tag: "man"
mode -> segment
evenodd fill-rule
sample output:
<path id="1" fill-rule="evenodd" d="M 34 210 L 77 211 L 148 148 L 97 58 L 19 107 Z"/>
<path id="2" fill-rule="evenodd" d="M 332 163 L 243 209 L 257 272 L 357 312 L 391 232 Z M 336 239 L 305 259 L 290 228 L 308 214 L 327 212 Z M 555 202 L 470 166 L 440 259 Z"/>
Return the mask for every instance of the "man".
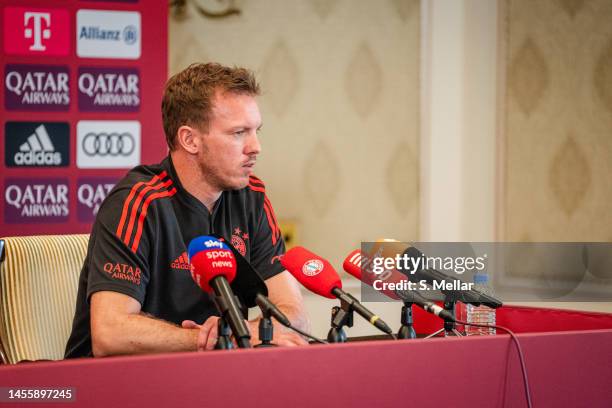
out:
<path id="1" fill-rule="evenodd" d="M 259 86 L 251 72 L 242 68 L 232 68 L 211 64 L 194 64 L 171 78 L 166 85 L 162 103 L 163 124 L 169 149 L 169 156 L 158 165 L 135 167 L 119 182 L 101 206 L 91 234 L 86 258 L 80 277 L 76 311 L 71 334 L 66 347 L 65 357 L 98 356 L 173 351 L 206 350 L 214 348 L 217 338 L 217 312 L 210 297 L 201 291 L 192 280 L 185 250 L 193 238 L 211 233 L 222 235 L 243 254 L 266 281 L 270 297 L 299 328 L 307 329 L 308 323 L 303 310 L 301 294 L 295 280 L 281 265 L 278 259 L 284 252 L 284 245 L 272 207 L 266 195 L 264 183 L 253 175 L 253 168 L 261 149 L 257 134 L 263 125 L 255 97 L 259 94 Z M 274 342 L 280 345 L 296 345 L 307 344 L 302 338 L 275 325 Z M 249 323 L 253 345 L 258 343 L 257 320 Z"/>

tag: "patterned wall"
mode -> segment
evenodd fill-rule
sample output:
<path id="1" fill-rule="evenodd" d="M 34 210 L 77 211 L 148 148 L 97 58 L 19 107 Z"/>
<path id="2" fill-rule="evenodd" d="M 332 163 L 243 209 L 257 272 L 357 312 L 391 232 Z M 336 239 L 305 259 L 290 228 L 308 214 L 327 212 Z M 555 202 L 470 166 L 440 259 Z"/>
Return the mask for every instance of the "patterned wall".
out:
<path id="1" fill-rule="evenodd" d="M 612 0 L 505 0 L 504 28 L 506 77 L 504 102 L 502 107 L 504 143 L 503 164 L 505 190 L 502 206 L 504 230 L 501 237 L 507 240 L 545 241 L 612 241 Z"/>
<path id="2" fill-rule="evenodd" d="M 169 69 L 173 74 L 194 61 L 211 61 L 248 66 L 257 72 L 265 91 L 260 104 L 264 122 L 261 140 L 264 149 L 255 173 L 266 182 L 278 218 L 296 220 L 300 243 L 337 263 L 363 240 L 390 237 L 407 240 L 418 238 L 419 190 L 419 46 L 420 5 L 418 0 L 388 0 L 384 1 L 352 0 L 244 0 L 234 2 L 242 14 L 221 19 L 201 18 L 189 4 L 184 20 L 170 19 Z M 199 0 L 202 6 L 220 8 L 219 2 Z"/>

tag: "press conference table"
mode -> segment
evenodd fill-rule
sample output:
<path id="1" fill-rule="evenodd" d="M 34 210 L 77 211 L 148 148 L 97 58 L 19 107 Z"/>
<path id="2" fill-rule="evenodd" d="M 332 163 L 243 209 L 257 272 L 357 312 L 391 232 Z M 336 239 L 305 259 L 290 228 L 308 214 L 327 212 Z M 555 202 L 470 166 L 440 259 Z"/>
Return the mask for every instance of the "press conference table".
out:
<path id="1" fill-rule="evenodd" d="M 67 386 L 76 388 L 76 403 L 56 403 L 52 405 L 105 407 L 216 406 L 314 407 L 319 406 L 361 407 L 432 406 L 474 407 L 487 406 L 526 407 L 520 367 L 516 350 L 507 334 L 494 336 L 377 341 L 285 348 L 218 351 L 202 353 L 186 353 L 49 362 L 24 363 L 12 366 L 0 366 L 0 386 Z M 612 314 L 562 312 L 527 308 L 504 308 L 498 314 L 499 323 L 513 326 L 508 320 L 521 319 L 511 328 L 517 331 L 525 355 L 534 407 L 602 407 L 612 405 Z M 550 331 L 529 332 L 525 329 L 538 317 L 543 319 L 539 328 Z M 41 407 L 39 403 L 32 403 L 26 406 Z M 525 316 L 532 316 L 526 323 Z"/>

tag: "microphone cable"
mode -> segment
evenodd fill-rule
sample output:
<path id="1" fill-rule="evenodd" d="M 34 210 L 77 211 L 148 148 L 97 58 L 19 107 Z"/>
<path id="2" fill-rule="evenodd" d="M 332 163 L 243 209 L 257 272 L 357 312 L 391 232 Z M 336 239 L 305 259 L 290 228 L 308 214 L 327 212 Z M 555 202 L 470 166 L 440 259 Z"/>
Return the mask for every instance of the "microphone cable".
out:
<path id="1" fill-rule="evenodd" d="M 286 327 L 311 340 L 312 340 L 317 343 L 324 344 L 330 344 L 326 341 L 313 336 L 298 328 L 291 325 L 288 326 L 284 326 Z"/>
<path id="2" fill-rule="evenodd" d="M 456 319 L 456 323 L 464 325 L 486 328 L 493 328 L 501 330 L 508 333 L 515 344 L 518 352 L 522 373 L 524 385 L 527 404 L 529 408 L 532 408 L 531 394 L 528 379 L 527 371 L 524 357 L 523 352 L 518 339 L 516 335 L 509 329 L 505 327 L 496 325 L 490 325 L 482 324 L 470 323 Z"/>

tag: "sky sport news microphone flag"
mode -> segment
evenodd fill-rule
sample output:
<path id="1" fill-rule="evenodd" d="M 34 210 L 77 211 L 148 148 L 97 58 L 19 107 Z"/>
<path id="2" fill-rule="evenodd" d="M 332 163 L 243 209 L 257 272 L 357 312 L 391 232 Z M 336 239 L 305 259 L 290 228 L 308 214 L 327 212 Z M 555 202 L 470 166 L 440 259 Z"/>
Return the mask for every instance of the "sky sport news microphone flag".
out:
<path id="1" fill-rule="evenodd" d="M 188 247 L 188 255 L 191 266 L 191 275 L 198 286 L 208 293 L 212 292 L 216 295 L 215 303 L 221 315 L 228 323 L 240 348 L 250 348 L 250 334 L 237 300 L 229 284 L 236 277 L 236 261 L 232 252 L 226 244 L 211 236 L 200 236 L 192 240 Z"/>
<path id="2" fill-rule="evenodd" d="M 282 265 L 303 285 L 312 292 L 331 299 L 337 298 L 352 305 L 354 311 L 363 317 L 373 325 L 382 331 L 388 334 L 392 334 L 392 330 L 386 323 L 351 296 L 342 290 L 342 283 L 340 278 L 337 273 L 328 261 L 309 251 L 302 247 L 298 246 L 289 250 L 281 259 Z"/>
<path id="3" fill-rule="evenodd" d="M 423 265 L 427 265 L 427 257 L 415 247 L 393 239 L 381 239 L 374 243 L 369 251 L 368 256 L 372 258 L 385 258 L 402 259 L 407 267 L 397 267 L 398 271 L 403 274 L 412 282 L 418 282 L 423 281 L 432 286 L 436 283 L 452 283 L 454 287 L 460 287 L 464 282 L 450 275 L 431 268 L 424 268 Z M 476 306 L 483 304 L 492 308 L 497 308 L 502 306 L 502 302 L 495 298 L 473 289 L 459 290 L 453 289 L 460 293 L 460 301 L 464 303 L 469 303 Z"/>
<path id="4" fill-rule="evenodd" d="M 396 270 L 388 269 L 379 274 L 374 273 L 372 266 L 372 259 L 358 249 L 351 252 L 345 259 L 343 263 L 343 269 L 350 274 L 362 282 L 374 288 L 379 292 L 392 299 L 413 303 L 420 307 L 424 310 L 446 320 L 455 321 L 454 316 L 436 304 L 428 300 L 415 291 L 397 290 L 390 289 L 386 285 L 384 289 L 376 289 L 375 282 L 376 280 L 389 284 L 396 284 L 406 280 L 407 278 Z"/>

